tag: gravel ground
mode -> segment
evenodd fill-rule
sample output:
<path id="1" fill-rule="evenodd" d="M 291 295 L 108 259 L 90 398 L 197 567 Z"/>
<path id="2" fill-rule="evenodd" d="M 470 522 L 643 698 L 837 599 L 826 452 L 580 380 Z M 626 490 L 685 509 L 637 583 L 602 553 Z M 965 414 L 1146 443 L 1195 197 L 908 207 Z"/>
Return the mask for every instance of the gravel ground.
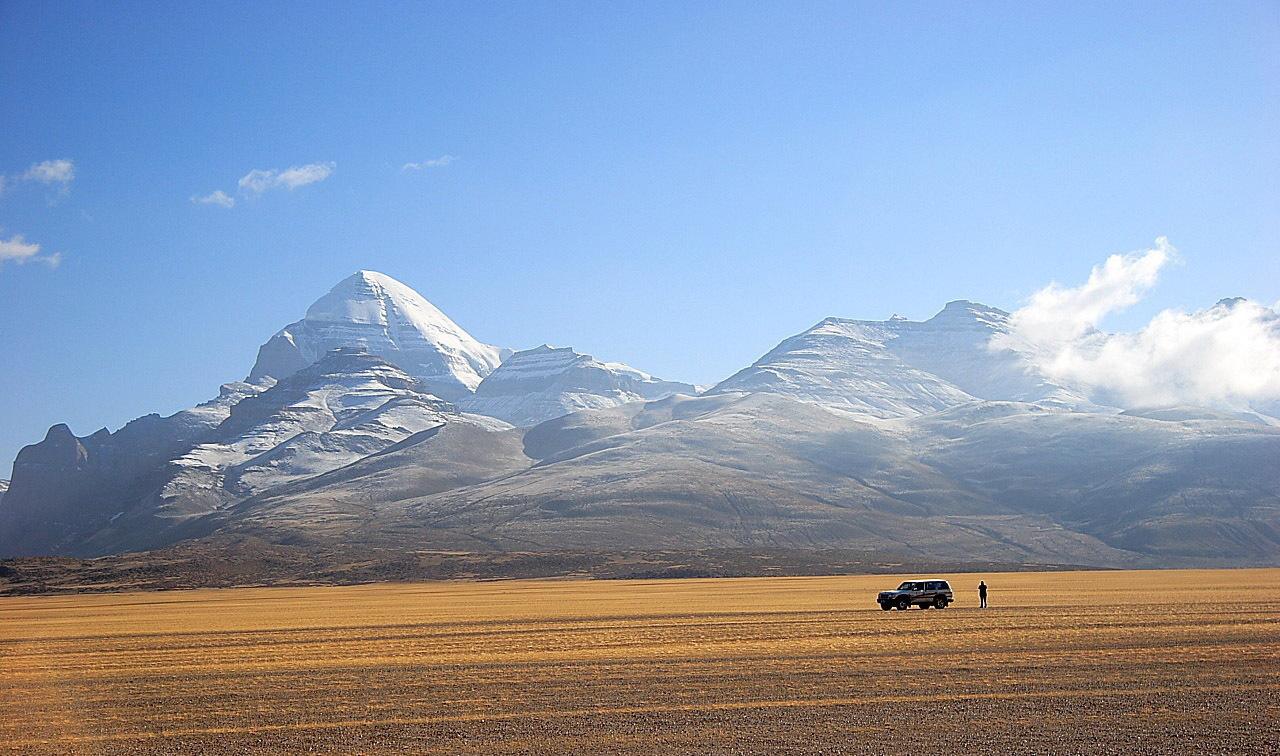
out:
<path id="1" fill-rule="evenodd" d="M 880 612 L 873 593 L 898 581 L 886 576 L 645 581 L 545 581 L 222 590 L 0 599 L 0 753 L 241 753 L 352 752 L 531 753 L 1277 753 L 1280 745 L 1280 607 L 1266 598 L 1280 582 L 1280 570 L 944 574 L 970 593 L 980 577 L 992 586 L 992 609 L 978 610 L 966 592 L 952 609 Z"/>

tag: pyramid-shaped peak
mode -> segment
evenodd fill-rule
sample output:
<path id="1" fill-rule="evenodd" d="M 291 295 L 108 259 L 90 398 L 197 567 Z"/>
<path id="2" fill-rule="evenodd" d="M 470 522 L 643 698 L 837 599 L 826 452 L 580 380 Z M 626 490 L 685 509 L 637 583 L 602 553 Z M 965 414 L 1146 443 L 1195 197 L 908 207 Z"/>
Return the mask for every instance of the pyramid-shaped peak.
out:
<path id="1" fill-rule="evenodd" d="M 269 376 L 278 380 L 320 360 L 327 352 L 340 347 L 359 348 L 383 358 L 427 384 L 435 394 L 450 399 L 469 394 L 500 362 L 499 349 L 479 342 L 411 287 L 383 273 L 361 269 L 338 283 L 309 307 L 303 320 L 285 327 L 263 346 L 248 380 L 255 381 Z"/>
<path id="2" fill-rule="evenodd" d="M 376 271 L 361 269 L 339 283 L 339 286 L 350 282 L 373 291 L 381 291 L 390 295 L 398 294 L 412 297 L 421 298 L 420 294 L 407 285 L 392 276 Z"/>
<path id="3" fill-rule="evenodd" d="M 454 332 L 462 330 L 437 308 L 415 290 L 392 277 L 375 271 L 361 270 L 341 281 L 308 308 L 305 318 L 311 321 L 365 323 L 386 326 L 396 311 L 402 313 L 415 324 L 439 327 Z"/>

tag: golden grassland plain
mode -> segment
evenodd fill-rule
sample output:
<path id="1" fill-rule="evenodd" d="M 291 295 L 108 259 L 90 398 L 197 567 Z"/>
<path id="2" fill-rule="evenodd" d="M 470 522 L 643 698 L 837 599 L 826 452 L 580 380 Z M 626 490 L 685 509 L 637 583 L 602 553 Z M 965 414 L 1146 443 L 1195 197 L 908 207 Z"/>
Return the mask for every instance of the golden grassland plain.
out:
<path id="1" fill-rule="evenodd" d="M 845 752 L 1260 753 L 1280 750 L 1280 569 L 944 575 L 959 592 L 952 608 L 881 612 L 873 596 L 903 576 L 865 576 L 634 581 L 528 581 L 244 589 L 0 599 L 0 751 L 21 753 L 516 752 Z M 978 610 L 975 587 L 981 577 L 991 586 L 991 608 Z"/>

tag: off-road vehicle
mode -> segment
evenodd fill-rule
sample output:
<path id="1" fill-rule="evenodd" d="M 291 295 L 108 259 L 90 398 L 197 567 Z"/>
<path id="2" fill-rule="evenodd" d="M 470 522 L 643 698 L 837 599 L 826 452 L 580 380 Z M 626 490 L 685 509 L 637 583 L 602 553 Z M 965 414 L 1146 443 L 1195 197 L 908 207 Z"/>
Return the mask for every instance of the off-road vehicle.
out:
<path id="1" fill-rule="evenodd" d="M 925 608 L 945 609 L 955 598 L 947 581 L 935 579 L 915 580 L 903 582 L 896 590 L 880 592 L 876 600 L 884 611 L 892 609 L 906 610 L 913 605 Z"/>

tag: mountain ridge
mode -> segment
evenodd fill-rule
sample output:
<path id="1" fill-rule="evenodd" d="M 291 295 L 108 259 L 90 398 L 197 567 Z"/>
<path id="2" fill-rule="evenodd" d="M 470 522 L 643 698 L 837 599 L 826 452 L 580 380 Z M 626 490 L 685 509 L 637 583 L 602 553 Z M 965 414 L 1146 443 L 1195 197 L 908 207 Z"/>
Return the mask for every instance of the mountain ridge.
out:
<path id="1" fill-rule="evenodd" d="M 226 383 L 215 399 L 165 418 L 152 415 L 80 438 L 62 423 L 19 453 L 9 491 L 0 491 L 0 554 L 99 555 L 193 543 L 305 544 L 323 554 L 334 548 L 568 553 L 737 549 L 830 550 L 953 562 L 1147 566 L 1280 563 L 1280 450 L 1280 420 L 1265 414 L 1195 407 L 1133 408 L 1097 404 L 1084 391 L 1052 382 L 1018 352 L 990 348 L 994 337 L 1009 332 L 1009 313 L 976 302 L 955 299 L 926 321 L 825 318 L 706 391 L 562 347 L 542 346 L 514 352 L 483 345 L 409 287 L 383 274 L 363 270 L 343 280 L 262 346 L 248 381 Z"/>
<path id="2" fill-rule="evenodd" d="M 468 411 L 493 416 L 519 426 L 531 426 L 578 410 L 602 408 L 637 401 L 660 399 L 673 393 L 696 394 L 696 387 L 690 384 L 662 380 L 621 363 L 603 362 L 569 347 L 554 347 L 544 344 L 531 349 L 515 352 L 477 386 L 475 394 L 460 401 L 459 406 Z"/>

